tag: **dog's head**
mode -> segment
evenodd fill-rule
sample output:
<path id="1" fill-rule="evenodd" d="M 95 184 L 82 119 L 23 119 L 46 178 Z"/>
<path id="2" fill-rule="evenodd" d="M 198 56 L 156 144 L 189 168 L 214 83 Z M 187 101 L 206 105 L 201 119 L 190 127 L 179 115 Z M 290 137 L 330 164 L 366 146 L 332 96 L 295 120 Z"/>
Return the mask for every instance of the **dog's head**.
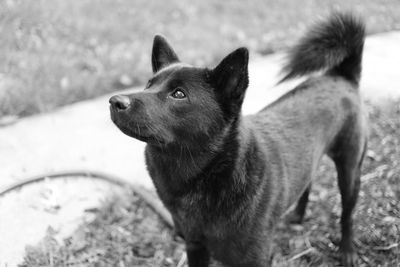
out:
<path id="1" fill-rule="evenodd" d="M 123 133 L 140 140 L 156 145 L 182 144 L 188 147 L 194 144 L 203 144 L 214 137 L 240 116 L 241 107 L 248 84 L 248 50 L 244 48 L 239 48 L 224 58 L 218 66 L 213 69 L 193 67 L 189 65 L 181 63 L 173 49 L 162 36 L 155 36 L 152 53 L 152 62 L 153 76 L 143 91 L 127 95 L 115 95 L 110 100 L 111 118 Z"/>

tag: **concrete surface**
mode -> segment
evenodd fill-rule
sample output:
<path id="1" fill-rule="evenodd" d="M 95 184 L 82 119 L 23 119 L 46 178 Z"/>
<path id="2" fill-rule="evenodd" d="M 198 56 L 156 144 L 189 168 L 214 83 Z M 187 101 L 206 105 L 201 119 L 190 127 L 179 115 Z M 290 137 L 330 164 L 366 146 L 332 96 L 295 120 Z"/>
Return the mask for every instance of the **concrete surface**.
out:
<path id="1" fill-rule="evenodd" d="M 66 179 L 59 179 L 46 182 L 33 184 L 29 186 L 24 187 L 17 193 L 8 194 L 0 200 L 0 230 L 1 234 L 0 243 L 0 267 L 13 267 L 21 263 L 26 245 L 36 245 L 45 235 L 48 229 L 55 233 L 56 240 L 62 244 L 62 240 L 70 235 L 77 227 L 77 226 L 85 221 L 91 221 L 96 214 L 84 211 L 99 207 L 99 204 L 112 193 L 119 195 L 122 191 L 120 187 L 113 186 L 106 182 L 97 180 L 82 178 Z"/>
<path id="2" fill-rule="evenodd" d="M 111 95 L 107 95 L 91 100 L 82 102 L 62 108 L 52 113 L 39 115 L 22 119 L 13 125 L 0 128 L 0 189 L 20 179 L 42 173 L 74 169 L 89 169 L 103 171 L 120 176 L 131 183 L 136 183 L 149 188 L 153 188 L 145 167 L 143 153 L 144 143 L 135 140 L 124 135 L 113 125 L 109 118 L 108 100 Z M 400 97 L 400 75 L 398 65 L 400 61 L 400 32 L 391 32 L 372 36 L 367 38 L 364 56 L 361 90 L 365 98 L 373 102 L 378 102 L 386 98 Z M 275 87 L 281 63 L 282 54 L 277 54 L 265 57 L 252 57 L 250 63 L 250 85 L 243 108 L 245 114 L 255 112 L 274 100 L 288 90 L 292 89 L 296 81 Z M 10 241 L 16 231 L 22 236 L 27 231 L 21 226 L 16 229 L 9 217 L 14 214 L 7 207 L 13 197 L 0 198 L 0 216 L 3 221 L 0 227 L 0 236 L 4 239 L 7 235 Z M 7 242 L 1 242 L 0 247 L 0 265 L 12 262 L 4 252 Z M 37 239 L 44 234 L 48 224 L 40 222 L 36 231 Z M 21 254 L 23 250 L 24 239 L 17 244 L 11 241 L 16 251 Z M 20 206 L 12 206 L 15 211 L 22 209 L 24 203 L 20 201 Z M 17 262 L 18 257 L 13 257 L 13 262 Z M 29 224 L 29 217 L 25 220 Z"/>

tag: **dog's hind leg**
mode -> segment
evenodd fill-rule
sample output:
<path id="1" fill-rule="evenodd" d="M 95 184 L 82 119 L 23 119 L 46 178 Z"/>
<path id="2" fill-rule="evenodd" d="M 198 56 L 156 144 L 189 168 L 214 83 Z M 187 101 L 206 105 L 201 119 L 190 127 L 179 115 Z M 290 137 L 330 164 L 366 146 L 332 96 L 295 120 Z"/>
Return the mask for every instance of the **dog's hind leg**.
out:
<path id="1" fill-rule="evenodd" d="M 350 267 L 355 266 L 356 256 L 353 246 L 353 223 L 352 214 L 357 201 L 360 185 L 361 167 L 366 148 L 366 139 L 362 133 L 357 133 L 354 131 L 344 134 L 331 152 L 330 155 L 334 162 L 337 170 L 338 178 L 338 183 L 341 195 L 342 204 L 341 227 L 342 237 L 340 243 L 340 248 L 342 255 L 342 262 L 345 267 Z"/>
<path id="2" fill-rule="evenodd" d="M 293 211 L 288 214 L 288 216 L 287 221 L 292 224 L 300 224 L 302 223 L 304 218 L 305 212 L 308 202 L 309 195 L 311 188 L 311 183 L 310 183 L 305 190 L 298 201 Z"/>

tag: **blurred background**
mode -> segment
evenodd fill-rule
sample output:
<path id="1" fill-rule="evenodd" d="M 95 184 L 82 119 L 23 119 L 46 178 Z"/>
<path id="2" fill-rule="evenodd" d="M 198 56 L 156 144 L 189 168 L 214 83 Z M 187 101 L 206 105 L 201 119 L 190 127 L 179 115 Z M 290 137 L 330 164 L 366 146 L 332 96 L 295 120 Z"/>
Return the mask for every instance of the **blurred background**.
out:
<path id="1" fill-rule="evenodd" d="M 367 95 L 367 110 L 371 118 L 371 140 L 363 170 L 361 191 L 355 218 L 359 266 L 400 266 L 400 99 L 400 76 L 397 69 L 400 58 L 400 0 L 302 0 L 235 0 L 171 1 L 153 0 L 0 0 L 0 266 L 187 266 L 183 243 L 140 195 L 127 188 L 133 184 L 144 186 L 153 200 L 157 199 L 145 166 L 143 156 L 144 144 L 122 135 L 111 123 L 108 112 L 108 98 L 114 91 L 132 88 L 141 89 L 151 75 L 150 54 L 154 35 L 160 33 L 168 39 L 182 61 L 198 66 L 215 66 L 226 54 L 240 46 L 247 46 L 251 51 L 250 72 L 250 90 L 247 94 L 244 109 L 245 114 L 255 111 L 292 87 L 275 90 L 276 75 L 279 70 L 282 53 L 304 34 L 311 23 L 325 18 L 334 10 L 352 11 L 365 19 L 368 33 L 361 90 Z M 274 266 L 336 266 L 339 261 L 337 250 L 341 205 L 336 183 L 336 175 L 333 165 L 324 158 L 310 196 L 309 210 L 303 226 L 291 227 L 284 224 L 278 226 Z M 126 186 L 114 185 L 106 181 L 95 181 L 84 175 L 86 170 L 105 171 L 122 177 Z M 81 177 L 54 181 L 45 177 L 49 172 L 76 169 L 83 169 Z M 39 183 L 9 191 L 3 191 L 39 173 L 45 178 Z M 373 102 L 378 95 L 387 99 L 381 103 Z"/>
<path id="2" fill-rule="evenodd" d="M 152 39 L 157 32 L 165 35 L 184 61 L 197 65 L 214 65 L 229 51 L 241 46 L 247 46 L 252 53 L 267 54 L 285 49 L 301 35 L 309 23 L 325 16 L 332 10 L 351 10 L 362 15 L 367 19 L 368 34 L 400 29 L 400 2 L 396 0 L 376 0 L 372 1 L 354 0 L 334 0 L 328 1 L 304 0 L 300 2 L 295 0 L 253 0 L 249 1 L 233 0 L 221 1 L 217 0 L 189 1 L 172 0 L 167 2 L 156 0 L 84 0 L 76 1 L 54 0 L 0 0 L 0 117 L 6 115 L 24 116 L 52 110 L 56 107 L 96 96 L 119 89 L 146 83 L 150 72 L 150 55 Z"/>

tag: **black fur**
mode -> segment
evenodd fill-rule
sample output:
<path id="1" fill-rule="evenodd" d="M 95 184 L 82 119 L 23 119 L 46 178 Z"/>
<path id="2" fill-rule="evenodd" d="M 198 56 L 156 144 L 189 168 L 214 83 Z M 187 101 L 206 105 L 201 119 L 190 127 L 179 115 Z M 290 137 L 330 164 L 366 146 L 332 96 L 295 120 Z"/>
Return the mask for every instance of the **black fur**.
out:
<path id="1" fill-rule="evenodd" d="M 220 102 L 224 107 L 226 112 L 230 114 L 238 113 L 241 107 L 249 81 L 248 76 L 248 50 L 245 48 L 240 48 L 227 55 L 222 61 L 211 73 L 211 82 L 215 88 L 218 88 L 220 98 Z"/>
<path id="2" fill-rule="evenodd" d="M 178 57 L 174 51 L 170 46 L 167 41 L 164 37 L 160 35 L 156 35 L 154 39 L 152 53 L 152 65 L 153 73 L 157 72 L 163 68 L 173 63 L 179 62 L 179 58 Z"/>
<path id="3" fill-rule="evenodd" d="M 243 47 L 226 56 L 217 67 L 211 69 L 194 67 L 180 63 L 174 51 L 164 38 L 155 36 L 152 59 L 154 74 L 143 92 L 126 95 L 113 96 L 110 100 L 111 118 L 123 133 L 147 143 L 145 154 L 147 167 L 160 198 L 172 215 L 177 232 L 185 238 L 189 266 L 207 266 L 212 257 L 228 266 L 270 267 L 272 241 L 275 224 L 291 205 L 298 203 L 293 221 L 302 222 L 314 173 L 323 154 L 328 154 L 336 164 L 343 206 L 342 219 L 342 240 L 340 246 L 345 267 L 354 266 L 355 254 L 352 243 L 352 214 L 357 198 L 359 187 L 360 169 L 366 145 L 366 122 L 357 88 L 359 78 L 363 35 L 362 24 L 348 15 L 336 15 L 315 29 L 292 51 L 292 58 L 284 69 L 289 72 L 286 79 L 325 68 L 328 72 L 316 78 L 310 78 L 292 91 L 256 114 L 242 117 L 241 108 L 248 84 L 248 51 Z M 179 90 L 180 98 L 174 97 Z"/>
<path id="4" fill-rule="evenodd" d="M 345 14 L 340 13 L 336 13 L 327 21 L 322 23 L 316 24 L 306 36 L 293 48 L 288 57 L 288 61 L 283 68 L 283 73 L 287 73 L 280 82 L 293 78 L 306 75 L 312 72 L 323 70 L 324 71 L 328 70 L 333 74 L 341 76 L 353 82 L 358 84 L 360 78 L 361 68 L 362 54 L 365 36 L 365 27 L 361 20 L 349 13 Z"/>

